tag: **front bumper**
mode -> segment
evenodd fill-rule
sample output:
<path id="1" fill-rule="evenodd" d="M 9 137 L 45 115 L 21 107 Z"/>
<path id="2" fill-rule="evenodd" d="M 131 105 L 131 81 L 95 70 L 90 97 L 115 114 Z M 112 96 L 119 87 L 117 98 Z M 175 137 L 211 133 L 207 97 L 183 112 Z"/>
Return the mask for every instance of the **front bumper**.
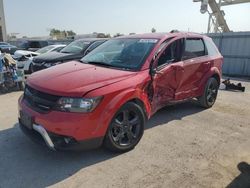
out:
<path id="1" fill-rule="evenodd" d="M 46 146 L 50 149 L 55 151 L 56 150 L 70 150 L 75 151 L 80 150 L 78 151 L 85 150 L 94 149 L 99 147 L 102 145 L 103 137 L 95 138 L 82 141 L 76 141 L 75 139 L 68 137 L 60 135 L 55 134 L 47 131 L 42 125 L 33 124 L 33 129 L 30 129 L 23 125 L 19 119 L 19 124 L 20 128 L 25 135 L 26 135 L 32 140 L 37 143 L 41 145 Z"/>
<path id="2" fill-rule="evenodd" d="M 30 108 L 23 99 L 23 97 L 20 97 L 19 101 L 19 118 L 20 116 L 20 112 L 24 112 L 29 115 L 32 119 L 32 128 L 28 128 L 19 121 L 20 127 L 24 133 L 37 142 L 38 141 L 44 145 L 48 145 L 50 149 L 68 150 L 89 149 L 96 148 L 102 145 L 103 138 L 106 132 L 106 127 L 107 126 L 103 127 L 103 121 L 100 129 L 99 127 L 101 119 L 97 117 L 102 112 L 101 110 L 96 114 L 67 113 L 65 112 L 51 111 L 47 113 L 40 113 Z"/>

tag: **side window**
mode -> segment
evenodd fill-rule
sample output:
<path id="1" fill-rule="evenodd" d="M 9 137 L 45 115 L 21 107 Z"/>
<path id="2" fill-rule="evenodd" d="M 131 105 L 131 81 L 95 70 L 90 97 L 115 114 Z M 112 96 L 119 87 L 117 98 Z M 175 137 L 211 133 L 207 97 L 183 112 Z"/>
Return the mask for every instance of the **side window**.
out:
<path id="1" fill-rule="evenodd" d="M 89 52 L 96 48 L 98 46 L 102 44 L 103 43 L 105 42 L 103 41 L 97 41 L 95 42 L 89 46 L 89 49 L 88 47 L 87 52 Z"/>
<path id="2" fill-rule="evenodd" d="M 61 51 L 64 47 L 63 45 L 62 47 L 55 48 L 55 49 L 51 51 L 54 51 L 58 52 Z"/>
<path id="3" fill-rule="evenodd" d="M 183 41 L 184 40 L 181 39 L 177 40 L 173 42 L 165 49 L 161 55 L 158 60 L 158 67 L 164 64 L 166 64 L 179 61 L 181 60 L 181 54 Z"/>
<path id="4" fill-rule="evenodd" d="M 208 54 L 209 55 L 211 56 L 218 55 L 218 51 L 216 45 L 215 47 L 215 43 L 214 45 L 213 42 L 209 40 L 206 39 L 204 42 L 205 42 L 207 48 Z"/>
<path id="5" fill-rule="evenodd" d="M 187 38 L 185 42 L 185 48 L 182 59 L 185 60 L 197 57 L 203 56 L 207 53 L 205 53 L 205 48 L 203 40 L 200 38 Z"/>

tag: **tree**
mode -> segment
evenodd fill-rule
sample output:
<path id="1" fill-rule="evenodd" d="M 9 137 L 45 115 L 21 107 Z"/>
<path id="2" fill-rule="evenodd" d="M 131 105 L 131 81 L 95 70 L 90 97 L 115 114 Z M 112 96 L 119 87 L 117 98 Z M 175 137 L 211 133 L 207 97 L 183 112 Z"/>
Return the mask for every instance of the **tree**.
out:
<path id="1" fill-rule="evenodd" d="M 60 35 L 61 31 L 57 29 L 54 29 L 54 28 L 50 30 L 50 36 L 53 36 L 51 37 L 58 35 Z"/>
<path id="2" fill-rule="evenodd" d="M 156 31 L 155 27 L 154 29 L 153 27 L 151 30 L 152 33 L 155 33 Z"/>
<path id="3" fill-rule="evenodd" d="M 53 28 L 53 29 L 50 30 L 50 36 L 52 37 L 59 38 L 63 38 L 72 37 L 76 35 L 76 33 L 71 30 L 67 31 L 65 30 L 61 30 Z"/>
<path id="4" fill-rule="evenodd" d="M 105 38 L 111 38 L 111 36 L 108 32 L 108 34 L 105 34 Z"/>
<path id="5" fill-rule="evenodd" d="M 68 32 L 67 30 L 68 36 L 75 36 L 76 34 L 74 31 L 70 30 Z"/>
<path id="6" fill-rule="evenodd" d="M 97 36 L 97 38 L 105 38 L 106 35 L 103 33 L 98 33 Z"/>

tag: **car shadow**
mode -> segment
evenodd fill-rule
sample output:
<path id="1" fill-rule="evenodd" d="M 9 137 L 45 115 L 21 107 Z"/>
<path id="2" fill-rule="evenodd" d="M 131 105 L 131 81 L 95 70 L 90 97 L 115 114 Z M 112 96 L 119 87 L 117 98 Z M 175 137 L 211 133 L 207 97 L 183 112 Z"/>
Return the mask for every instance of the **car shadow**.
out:
<path id="1" fill-rule="evenodd" d="M 174 105 L 163 108 L 156 113 L 147 123 L 145 129 L 149 129 L 154 127 L 157 126 L 162 125 L 174 120 L 180 120 L 184 117 L 193 114 L 198 113 L 206 109 L 202 108 L 201 108 L 196 100 L 191 100 L 187 102 Z"/>
<path id="2" fill-rule="evenodd" d="M 62 181 L 87 167 L 113 158 L 118 156 L 120 154 L 112 153 L 101 148 L 96 150 L 79 152 L 54 152 L 40 146 L 32 142 L 21 132 L 17 123 L 11 128 L 0 131 L 0 187 L 26 187 L 24 188 L 33 187 L 40 188 L 50 186 Z M 196 102 L 189 102 L 164 108 L 155 114 L 148 122 L 145 129 L 149 129 L 160 125 L 165 124 L 173 120 L 180 119 L 188 115 L 202 111 L 203 109 L 192 104 Z"/>
<path id="3" fill-rule="evenodd" d="M 237 167 L 238 167 L 238 168 L 241 173 L 241 174 L 234 179 L 226 188 L 249 188 L 250 186 L 250 166 L 249 164 L 245 162 L 240 162 L 242 163 L 239 163 Z"/>

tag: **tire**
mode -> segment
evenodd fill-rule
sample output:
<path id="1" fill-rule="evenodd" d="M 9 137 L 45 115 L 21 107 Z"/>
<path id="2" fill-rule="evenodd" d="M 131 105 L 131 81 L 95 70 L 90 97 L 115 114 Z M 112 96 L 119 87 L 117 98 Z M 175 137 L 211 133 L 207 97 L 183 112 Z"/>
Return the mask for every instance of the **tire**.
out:
<path id="1" fill-rule="evenodd" d="M 213 77 L 212 77 L 210 78 L 209 78 L 207 82 L 202 96 L 198 98 L 199 103 L 201 107 L 208 108 L 212 107 L 214 104 L 216 100 L 218 92 L 219 84 L 217 80 Z"/>
<path id="2" fill-rule="evenodd" d="M 143 109 L 138 105 L 132 102 L 128 102 L 119 109 L 114 116 L 110 124 L 105 136 L 104 142 L 104 146 L 109 150 L 116 152 L 126 152 L 133 149 L 138 143 L 143 135 L 144 131 L 145 119 L 145 114 L 143 113 Z"/>

